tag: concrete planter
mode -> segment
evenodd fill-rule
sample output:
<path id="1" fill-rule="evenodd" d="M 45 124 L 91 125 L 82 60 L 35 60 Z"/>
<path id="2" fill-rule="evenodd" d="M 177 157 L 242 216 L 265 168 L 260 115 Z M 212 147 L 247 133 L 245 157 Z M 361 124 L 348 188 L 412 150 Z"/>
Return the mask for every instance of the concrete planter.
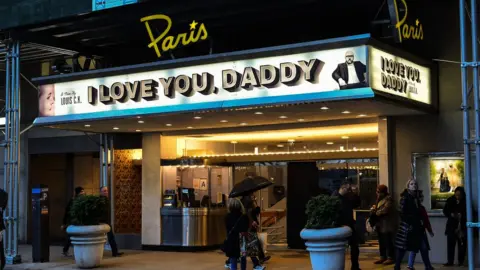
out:
<path id="1" fill-rule="evenodd" d="M 103 257 L 104 250 L 104 246 L 106 242 L 106 233 L 110 231 L 110 226 L 105 224 L 100 225 L 86 226 L 69 226 L 67 229 L 67 233 L 70 235 L 72 243 L 74 247 L 74 255 L 77 266 L 82 269 L 87 269 L 94 268 L 99 266 Z"/>
<path id="2" fill-rule="evenodd" d="M 307 251 L 310 251 L 310 257 L 313 270 L 343 270 L 345 265 L 345 250 L 348 237 L 352 234 L 352 230 L 347 226 L 337 228 L 316 230 L 312 229 L 305 229 L 301 231 L 300 235 L 302 239 L 306 240 Z"/>

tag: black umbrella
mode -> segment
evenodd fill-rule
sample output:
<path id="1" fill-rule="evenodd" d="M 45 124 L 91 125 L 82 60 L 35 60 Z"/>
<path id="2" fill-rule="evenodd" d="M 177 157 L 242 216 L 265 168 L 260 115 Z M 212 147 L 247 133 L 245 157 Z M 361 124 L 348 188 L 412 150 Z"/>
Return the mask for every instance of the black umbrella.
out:
<path id="1" fill-rule="evenodd" d="M 272 182 L 267 179 L 263 177 L 257 176 L 253 177 L 249 177 L 245 179 L 241 182 L 235 185 L 229 195 L 230 198 L 238 197 L 247 195 L 253 192 L 260 190 L 269 186 L 273 184 L 273 182 Z"/>

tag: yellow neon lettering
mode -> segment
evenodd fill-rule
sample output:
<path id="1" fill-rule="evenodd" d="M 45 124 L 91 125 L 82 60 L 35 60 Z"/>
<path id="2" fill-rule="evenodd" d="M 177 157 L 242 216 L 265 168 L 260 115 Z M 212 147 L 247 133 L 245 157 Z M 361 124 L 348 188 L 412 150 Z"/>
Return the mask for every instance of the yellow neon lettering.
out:
<path id="1" fill-rule="evenodd" d="M 403 17 L 396 23 L 395 28 L 397 29 L 400 42 L 403 42 L 404 39 L 423 40 L 423 26 L 417 18 L 414 25 L 409 25 L 406 21 L 408 17 L 408 7 L 406 1 L 407 0 L 400 0 L 403 5 L 405 9 L 405 12 Z M 398 6 L 397 4 L 397 0 L 395 0 L 394 3 L 394 7 L 397 19 L 399 17 Z"/>
<path id="2" fill-rule="evenodd" d="M 204 24 L 202 23 L 197 29 L 197 22 L 193 21 L 190 25 L 190 33 L 181 33 L 176 36 L 167 36 L 172 26 L 172 22 L 171 18 L 165 15 L 152 15 L 141 18 L 141 22 L 145 23 L 145 26 L 150 39 L 150 43 L 148 45 L 149 49 L 153 47 L 157 55 L 157 57 L 161 57 L 163 52 L 176 49 L 180 42 L 184 46 L 194 43 L 200 40 L 206 40 L 208 37 L 208 33 Z M 167 25 L 165 29 L 161 32 L 159 36 L 155 38 L 153 35 L 150 24 L 151 20 L 162 20 L 166 21 Z"/>

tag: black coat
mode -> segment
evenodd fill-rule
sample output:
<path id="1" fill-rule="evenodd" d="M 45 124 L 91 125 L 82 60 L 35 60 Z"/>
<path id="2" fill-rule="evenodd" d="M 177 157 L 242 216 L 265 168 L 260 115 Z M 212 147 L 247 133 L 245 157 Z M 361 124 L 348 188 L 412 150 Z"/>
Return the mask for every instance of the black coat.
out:
<path id="1" fill-rule="evenodd" d="M 443 210 L 444 215 L 448 218 L 446 226 L 445 234 L 447 235 L 450 234 L 454 234 L 456 229 L 458 228 L 459 222 L 461 222 L 461 227 L 464 232 L 466 231 L 466 200 L 461 200 L 458 204 L 455 196 L 450 196 L 452 197 L 448 198 L 445 206 Z M 461 214 L 461 219 L 454 218 L 450 215 L 453 214 Z"/>
<path id="2" fill-rule="evenodd" d="M 70 214 L 71 206 L 72 208 L 74 198 L 72 198 L 67 205 L 65 209 L 63 220 L 63 225 L 70 225 L 71 219 Z"/>
<path id="3" fill-rule="evenodd" d="M 239 234 L 242 232 L 247 232 L 249 228 L 249 220 L 248 216 L 238 212 L 236 213 L 228 213 L 225 219 L 225 222 L 227 234 L 226 241 L 224 249 L 227 257 L 239 258 L 241 250 L 240 249 L 240 238 Z"/>
<path id="4" fill-rule="evenodd" d="M 353 215 L 354 209 L 359 207 L 361 202 L 359 196 L 351 193 L 345 196 L 340 195 L 337 190 L 335 191 L 332 196 L 336 196 L 340 199 L 341 203 L 341 207 L 339 221 L 338 220 L 339 225 L 345 226 L 349 226 L 353 231 L 355 228 L 355 223 L 356 223 Z"/>
<path id="5" fill-rule="evenodd" d="M 397 233 L 395 241 L 395 246 L 399 249 L 407 250 L 409 251 L 418 252 L 423 238 L 425 236 L 425 229 L 422 222 L 422 216 L 420 208 L 421 204 L 417 197 L 410 194 L 408 190 L 404 190 L 401 196 L 400 202 L 399 209 L 401 220 Z"/>

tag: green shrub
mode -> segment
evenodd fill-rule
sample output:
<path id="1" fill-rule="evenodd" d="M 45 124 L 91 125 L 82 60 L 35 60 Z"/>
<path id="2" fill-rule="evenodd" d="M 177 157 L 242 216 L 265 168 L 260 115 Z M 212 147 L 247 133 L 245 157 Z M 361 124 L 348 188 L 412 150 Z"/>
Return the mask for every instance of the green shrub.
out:
<path id="1" fill-rule="evenodd" d="M 337 221 L 338 221 L 341 208 L 341 202 L 338 197 L 334 197 L 327 195 L 320 195 L 310 199 L 307 204 L 306 209 L 307 218 L 307 222 L 305 227 L 308 229 L 322 229 L 338 227 Z"/>
<path id="2" fill-rule="evenodd" d="M 107 198 L 103 196 L 91 195 L 83 195 L 75 198 L 73 202 L 69 213 L 71 218 L 71 224 L 77 226 L 98 225 L 102 223 L 105 223 L 108 212 L 109 203 Z"/>

